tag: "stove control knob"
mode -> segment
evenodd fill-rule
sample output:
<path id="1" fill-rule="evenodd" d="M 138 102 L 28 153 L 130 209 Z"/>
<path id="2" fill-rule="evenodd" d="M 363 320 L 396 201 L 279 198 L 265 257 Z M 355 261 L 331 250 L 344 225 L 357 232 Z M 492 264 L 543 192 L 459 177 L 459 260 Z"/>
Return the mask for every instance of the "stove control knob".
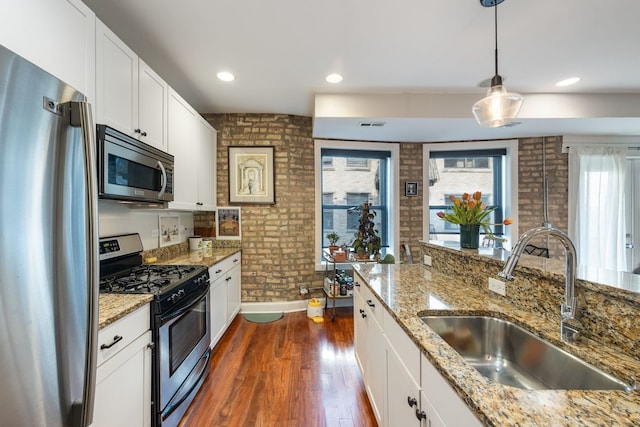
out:
<path id="1" fill-rule="evenodd" d="M 177 296 L 180 300 L 181 299 L 185 296 L 185 291 L 182 289 L 180 289 L 177 294 Z"/>
<path id="2" fill-rule="evenodd" d="M 174 293 L 168 299 L 171 303 L 175 303 L 179 298 L 178 294 Z"/>

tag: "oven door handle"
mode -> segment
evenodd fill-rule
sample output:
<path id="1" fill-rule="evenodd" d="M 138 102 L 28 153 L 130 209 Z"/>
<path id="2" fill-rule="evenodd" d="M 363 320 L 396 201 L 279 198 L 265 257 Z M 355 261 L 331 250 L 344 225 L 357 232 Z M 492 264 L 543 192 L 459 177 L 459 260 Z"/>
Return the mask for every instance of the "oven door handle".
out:
<path id="1" fill-rule="evenodd" d="M 210 284 L 208 280 L 202 291 L 192 298 L 184 305 L 171 310 L 160 317 L 161 324 L 164 324 L 168 321 L 181 315 L 192 308 L 201 301 L 203 297 L 205 297 L 209 290 Z"/>
<path id="2" fill-rule="evenodd" d="M 172 399 L 162 412 L 162 419 L 164 420 L 189 397 L 195 388 L 204 378 L 208 372 L 207 366 L 209 366 L 211 350 L 207 349 L 196 366 L 194 368 L 192 373 L 194 374 L 187 379 L 180 387 Z"/>

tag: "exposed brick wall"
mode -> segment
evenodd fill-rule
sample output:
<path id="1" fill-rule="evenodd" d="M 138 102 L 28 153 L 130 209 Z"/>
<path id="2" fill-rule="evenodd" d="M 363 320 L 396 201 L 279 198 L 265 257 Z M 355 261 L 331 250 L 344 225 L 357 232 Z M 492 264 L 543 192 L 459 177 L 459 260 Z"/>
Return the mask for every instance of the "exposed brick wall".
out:
<path id="1" fill-rule="evenodd" d="M 543 138 L 528 138 L 519 140 L 519 225 L 518 235 L 531 228 L 541 226 L 544 221 L 543 196 L 543 158 L 542 154 Z M 546 170 L 548 185 L 548 213 L 550 222 L 556 227 L 566 232 L 568 231 L 568 154 L 562 154 L 562 137 L 557 136 L 553 137 L 545 137 L 544 142 L 546 158 Z M 531 243 L 536 245 L 550 248 L 550 255 L 555 258 L 564 256 L 564 251 L 558 242 L 554 240 L 547 242 L 547 238 L 543 237 L 534 239 Z"/>
<path id="2" fill-rule="evenodd" d="M 276 205 L 241 205 L 243 266 L 242 271 L 242 302 L 289 301 L 299 299 L 298 287 L 301 283 L 310 286 L 321 286 L 323 274 L 315 272 L 314 251 L 315 240 L 314 235 L 314 152 L 312 135 L 312 119 L 307 117 L 271 114 L 211 114 L 204 117 L 218 130 L 217 169 L 217 202 L 219 206 L 229 205 L 228 172 L 228 146 L 274 146 L 275 180 Z"/>
<path id="3" fill-rule="evenodd" d="M 400 146 L 400 187 L 400 235 L 401 241 L 406 241 L 410 247 L 414 262 L 419 262 L 420 248 L 418 241 L 423 239 L 423 221 L 422 217 L 424 189 L 422 175 L 422 144 L 408 143 L 402 143 Z M 405 183 L 408 181 L 418 181 L 418 196 L 412 197 L 405 196 Z M 407 258 L 401 249 L 400 259 L 407 263 Z"/>
<path id="4" fill-rule="evenodd" d="M 242 302 L 292 301 L 299 299 L 298 287 L 301 283 L 312 287 L 321 286 L 324 273 L 315 271 L 315 244 L 314 151 L 312 133 L 312 119 L 307 117 L 273 114 L 209 114 L 204 117 L 218 130 L 217 171 L 218 206 L 228 206 L 228 147 L 232 145 L 249 146 L 275 146 L 276 205 L 241 205 L 243 266 L 242 285 Z M 415 261 L 419 261 L 420 248 L 417 242 L 423 238 L 422 211 L 424 188 L 422 180 L 422 144 L 402 143 L 400 147 L 400 240 L 409 242 Z M 519 167 L 520 171 L 520 232 L 542 223 L 542 165 L 541 154 L 542 138 L 520 139 Z M 561 137 L 547 137 L 546 141 L 547 169 L 550 190 L 549 201 L 550 220 L 560 228 L 566 231 L 567 189 L 567 156 L 561 153 Z M 194 214 L 194 227 L 212 227 L 212 214 Z M 405 197 L 404 192 L 405 181 L 418 181 L 419 187 L 418 197 Z M 403 254 L 399 254 L 399 260 L 407 261 Z"/>

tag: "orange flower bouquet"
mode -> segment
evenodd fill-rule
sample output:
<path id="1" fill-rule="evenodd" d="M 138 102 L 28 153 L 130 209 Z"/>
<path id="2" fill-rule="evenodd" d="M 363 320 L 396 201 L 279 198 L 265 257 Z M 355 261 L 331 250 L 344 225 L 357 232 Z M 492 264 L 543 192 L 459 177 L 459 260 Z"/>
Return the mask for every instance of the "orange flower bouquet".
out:
<path id="1" fill-rule="evenodd" d="M 444 220 L 453 224 L 464 225 L 477 225 L 482 227 L 487 237 L 493 240 L 504 241 L 507 239 L 496 237 L 490 228 L 492 226 L 512 224 L 512 220 L 508 218 L 503 221 L 502 224 L 494 224 L 490 222 L 490 214 L 497 208 L 493 207 L 489 207 L 481 201 L 482 195 L 480 191 L 475 191 L 472 196 L 465 192 L 460 199 L 452 195 L 449 197 L 453 204 L 446 212 L 438 212 L 437 216 Z"/>

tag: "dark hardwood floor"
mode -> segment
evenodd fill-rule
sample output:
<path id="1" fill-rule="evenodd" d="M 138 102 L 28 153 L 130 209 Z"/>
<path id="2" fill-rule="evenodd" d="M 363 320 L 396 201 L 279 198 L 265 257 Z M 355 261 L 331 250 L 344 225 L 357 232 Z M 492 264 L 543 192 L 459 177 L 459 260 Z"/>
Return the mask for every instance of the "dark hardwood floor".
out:
<path id="1" fill-rule="evenodd" d="M 246 321 L 240 313 L 213 351 L 210 371 L 201 389 L 181 422 L 180 427 L 205 426 L 266 426 L 310 427 L 377 426 L 355 359 L 353 349 L 353 325 L 352 308 L 338 308 L 335 322 L 331 322 L 329 310 L 325 310 L 325 322 L 317 324 L 306 317 L 306 312 L 287 313 L 278 321 L 260 324 Z"/>

